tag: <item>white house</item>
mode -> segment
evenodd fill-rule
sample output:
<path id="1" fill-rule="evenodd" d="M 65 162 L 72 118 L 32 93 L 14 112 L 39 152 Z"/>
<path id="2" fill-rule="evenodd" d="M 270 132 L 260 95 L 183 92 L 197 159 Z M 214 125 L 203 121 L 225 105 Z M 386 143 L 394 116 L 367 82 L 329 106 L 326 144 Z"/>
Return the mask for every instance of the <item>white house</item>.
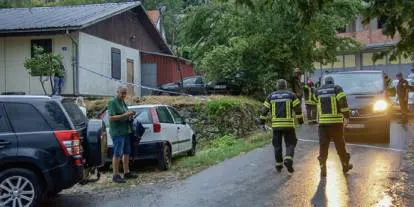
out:
<path id="1" fill-rule="evenodd" d="M 0 93 L 21 92 L 28 94 L 44 94 L 38 77 L 29 75 L 24 66 L 24 61 L 32 56 L 32 49 L 34 45 L 42 46 L 45 50 L 62 55 L 65 70 L 65 81 L 63 95 L 104 96 L 112 96 L 119 84 L 132 83 L 136 85 L 130 87 L 130 92 L 138 96 L 141 92 L 141 70 L 140 51 L 164 53 L 171 55 L 171 51 L 163 38 L 152 23 L 145 10 L 139 2 L 128 2 L 126 3 L 114 3 L 56 7 L 17 8 L 13 9 L 0 9 Z M 50 83 L 46 82 L 47 90 L 51 91 Z"/>

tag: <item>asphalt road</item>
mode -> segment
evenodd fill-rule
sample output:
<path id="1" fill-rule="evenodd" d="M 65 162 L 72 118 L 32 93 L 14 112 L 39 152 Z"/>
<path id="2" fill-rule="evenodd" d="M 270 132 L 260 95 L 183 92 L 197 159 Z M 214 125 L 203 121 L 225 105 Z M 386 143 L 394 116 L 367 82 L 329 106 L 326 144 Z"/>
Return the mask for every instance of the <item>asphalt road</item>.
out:
<path id="1" fill-rule="evenodd" d="M 299 141 L 296 150 L 295 159 L 295 174 L 289 175 L 285 169 L 282 173 L 277 173 L 274 168 L 273 148 L 269 146 L 223 162 L 199 173 L 183 181 L 164 185 L 145 185 L 119 193 L 110 193 L 91 197 L 79 195 L 75 196 L 65 195 L 48 204 L 48 206 L 103 206 L 111 206 L 168 207 L 178 206 L 182 207 L 205 206 L 324 206 L 390 206 L 395 205 L 406 206 L 404 195 L 399 193 L 398 188 L 402 188 L 400 165 L 402 160 L 403 151 L 406 147 L 406 140 L 414 135 L 411 125 L 405 126 L 393 122 L 391 128 L 391 141 L 389 145 L 370 145 L 352 144 L 347 147 L 351 154 L 351 161 L 354 165 L 354 169 L 346 176 L 342 175 L 339 159 L 332 143 L 329 153 L 328 166 L 328 176 L 322 180 L 319 175 L 318 154 L 317 127 L 305 125 L 300 128 L 298 134 Z"/>

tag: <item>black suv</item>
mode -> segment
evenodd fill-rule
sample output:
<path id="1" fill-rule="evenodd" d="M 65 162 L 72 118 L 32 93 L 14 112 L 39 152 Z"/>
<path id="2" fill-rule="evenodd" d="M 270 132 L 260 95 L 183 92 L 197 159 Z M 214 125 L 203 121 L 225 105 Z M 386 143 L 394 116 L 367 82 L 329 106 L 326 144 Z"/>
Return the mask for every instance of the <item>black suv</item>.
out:
<path id="1" fill-rule="evenodd" d="M 93 172 L 104 163 L 102 159 L 106 153 L 106 136 L 105 127 L 102 121 L 94 120 L 88 121 L 73 99 L 67 99 L 60 97 L 26 96 L 0 96 L 0 206 L 37 206 L 45 196 L 58 194 L 61 190 L 71 187 L 77 183 L 85 180 Z"/>

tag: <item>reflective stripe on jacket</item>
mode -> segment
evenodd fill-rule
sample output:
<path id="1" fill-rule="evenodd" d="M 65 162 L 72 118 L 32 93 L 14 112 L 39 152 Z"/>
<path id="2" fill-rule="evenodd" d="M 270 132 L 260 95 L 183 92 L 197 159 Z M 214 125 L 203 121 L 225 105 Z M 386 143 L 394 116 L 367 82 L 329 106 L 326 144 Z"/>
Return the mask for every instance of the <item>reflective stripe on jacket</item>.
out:
<path id="1" fill-rule="evenodd" d="M 315 96 L 315 89 L 312 87 L 308 87 L 306 84 L 304 87 L 304 92 L 305 104 L 308 105 L 315 105 L 317 104 L 317 100 Z"/>
<path id="2" fill-rule="evenodd" d="M 332 85 L 325 85 L 316 91 L 315 97 L 317 98 L 318 102 L 317 106 L 318 114 L 319 124 L 324 125 L 343 123 L 343 118 L 349 118 L 349 110 L 345 94 L 340 86 Z"/>
<path id="3" fill-rule="evenodd" d="M 300 101 L 295 94 L 289 91 L 285 90 L 280 90 L 273 93 L 267 97 L 264 103 L 260 118 L 263 123 L 266 120 L 269 113 L 271 114 L 271 118 L 272 128 L 295 128 L 295 119 L 303 119 Z"/>

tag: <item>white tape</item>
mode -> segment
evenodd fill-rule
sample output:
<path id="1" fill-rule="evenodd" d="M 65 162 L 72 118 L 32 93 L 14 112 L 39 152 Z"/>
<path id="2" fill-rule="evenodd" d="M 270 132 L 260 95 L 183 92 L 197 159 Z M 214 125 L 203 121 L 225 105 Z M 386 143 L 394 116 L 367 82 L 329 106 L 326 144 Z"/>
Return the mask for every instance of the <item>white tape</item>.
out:
<path id="1" fill-rule="evenodd" d="M 85 71 L 89 72 L 98 76 L 105 79 L 110 80 L 117 82 L 121 84 L 130 85 L 137 87 L 154 91 L 157 91 L 167 93 L 180 95 L 187 96 L 192 96 L 192 95 L 184 93 L 174 92 L 165 90 L 157 89 L 159 88 L 154 88 L 146 86 L 140 85 L 134 83 L 130 83 L 119 80 L 113 78 L 99 73 L 81 66 L 79 66 L 79 68 Z"/>
<path id="2" fill-rule="evenodd" d="M 346 143 L 347 146 L 351 146 L 360 147 L 376 149 L 386 150 L 398 152 L 405 152 L 405 150 L 401 149 L 394 148 L 382 147 L 369 145 L 355 144 Z M 300 139 L 299 139 L 297 139 L 304 142 L 308 142 L 319 143 L 319 141 L 317 140 Z"/>

